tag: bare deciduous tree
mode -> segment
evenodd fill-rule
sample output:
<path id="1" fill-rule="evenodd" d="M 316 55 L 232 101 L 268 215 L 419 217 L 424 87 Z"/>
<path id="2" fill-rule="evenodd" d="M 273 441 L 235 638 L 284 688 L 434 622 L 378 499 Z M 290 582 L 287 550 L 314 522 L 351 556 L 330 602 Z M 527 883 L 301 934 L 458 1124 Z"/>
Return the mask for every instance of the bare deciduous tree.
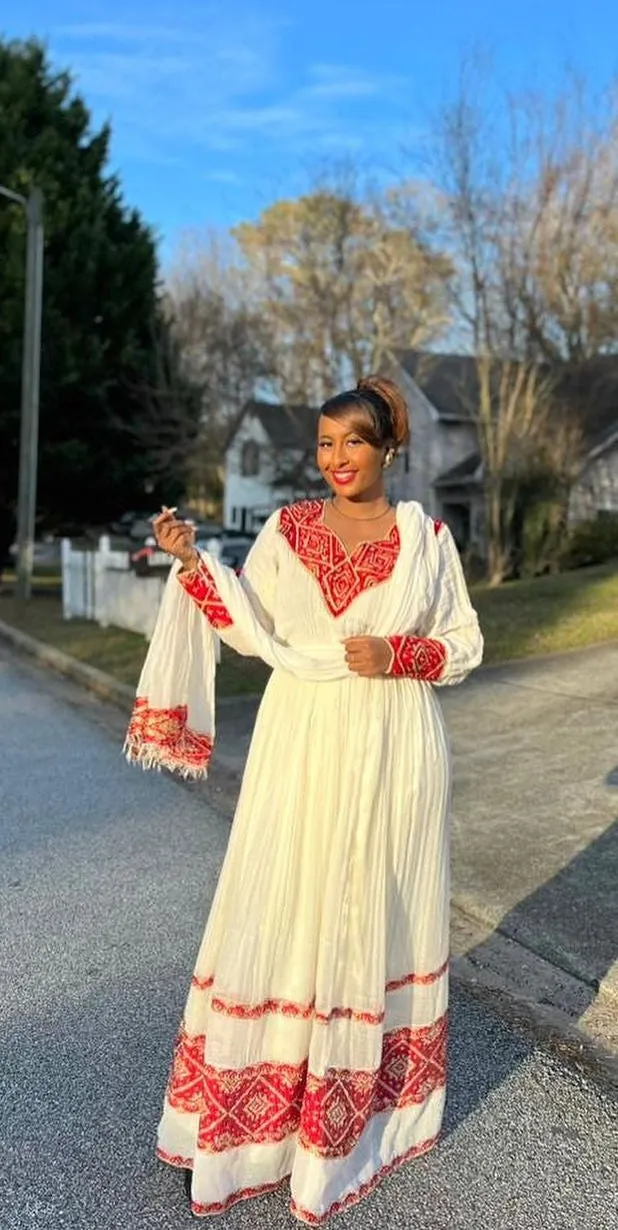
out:
<path id="1" fill-rule="evenodd" d="M 617 128 L 611 112 L 592 130 L 582 98 L 574 88 L 550 106 L 532 95 L 507 101 L 498 131 L 492 130 L 488 109 L 477 103 L 464 77 L 459 98 L 441 116 L 439 131 L 440 164 L 437 177 L 447 207 L 447 245 L 455 264 L 454 295 L 459 320 L 478 367 L 478 399 L 474 410 L 484 471 L 488 576 L 497 584 L 508 569 L 512 552 L 511 529 L 518 489 L 544 457 L 565 503 L 564 473 L 574 474 L 581 440 L 565 390 L 563 369 L 606 351 L 618 336 L 618 229 L 615 219 L 618 190 Z M 560 429 L 560 456 L 547 445 Z"/>
<path id="2" fill-rule="evenodd" d="M 168 306 L 173 334 L 179 346 L 186 375 L 199 390 L 201 405 L 201 422 L 191 464 L 193 493 L 199 502 L 217 502 L 221 499 L 223 476 L 222 468 L 226 439 L 250 398 L 254 397 L 260 385 L 269 379 L 271 367 L 270 340 L 246 271 L 242 267 L 233 241 L 229 238 L 209 234 L 185 238 L 184 246 L 168 277 Z"/>
<path id="3" fill-rule="evenodd" d="M 390 192 L 359 193 L 348 183 L 323 184 L 297 200 L 281 201 L 267 209 L 255 223 L 239 226 L 235 232 L 247 264 L 253 272 L 270 336 L 279 394 L 288 401 L 319 401 L 376 367 L 402 347 L 424 344 L 444 331 L 448 318 L 447 282 L 451 265 L 420 228 L 418 214 L 414 214 L 412 189 L 406 185 Z"/>

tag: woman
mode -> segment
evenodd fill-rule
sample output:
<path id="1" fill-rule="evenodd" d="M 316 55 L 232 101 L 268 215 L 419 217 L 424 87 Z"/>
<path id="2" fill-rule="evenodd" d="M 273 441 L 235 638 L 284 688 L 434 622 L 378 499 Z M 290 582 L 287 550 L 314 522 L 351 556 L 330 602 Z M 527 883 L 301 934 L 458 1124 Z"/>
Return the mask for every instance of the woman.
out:
<path id="1" fill-rule="evenodd" d="M 460 682 L 482 659 L 482 639 L 450 531 L 413 503 L 388 504 L 383 475 L 409 434 L 405 401 L 394 383 L 373 377 L 323 404 L 318 424 L 317 461 L 332 498 L 303 501 L 273 513 L 256 540 L 240 580 L 209 555 L 195 552 L 190 528 L 165 509 L 154 523 L 159 546 L 177 557 L 145 668 L 127 741 L 129 759 L 203 774 L 213 747 L 214 632 L 241 653 L 259 654 L 274 668 L 259 711 L 229 843 L 196 965 L 168 1084 L 158 1139 L 158 1156 L 192 1172 L 192 1209 L 197 1216 L 222 1212 L 236 1201 L 270 1189 L 289 1176 L 292 1213 L 313 1226 L 358 1200 L 397 1165 L 432 1148 L 440 1131 L 445 1093 L 449 898 L 447 817 L 450 788 L 449 750 L 433 686 Z"/>

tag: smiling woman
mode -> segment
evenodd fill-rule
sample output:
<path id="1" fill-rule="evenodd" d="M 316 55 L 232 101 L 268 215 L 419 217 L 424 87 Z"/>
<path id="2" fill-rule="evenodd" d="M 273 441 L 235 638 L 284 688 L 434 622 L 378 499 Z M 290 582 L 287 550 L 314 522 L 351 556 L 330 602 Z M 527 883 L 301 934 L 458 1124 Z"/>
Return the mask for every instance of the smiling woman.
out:
<path id="1" fill-rule="evenodd" d="M 241 578 L 192 543 L 192 529 L 166 509 L 154 523 L 160 546 L 177 557 L 140 683 L 126 747 L 130 759 L 203 777 L 213 750 L 215 634 L 240 653 L 261 656 L 273 669 L 257 718 L 230 840 L 193 975 L 173 1060 L 158 1135 L 158 1157 L 188 1171 L 193 1213 L 207 1216 L 290 1179 L 292 1214 L 313 1226 L 364 1197 L 397 1166 L 429 1150 L 438 1140 L 445 1098 L 448 989 L 448 819 L 450 764 L 446 734 L 433 686 L 459 683 L 481 660 L 482 640 L 451 534 L 414 503 L 388 504 L 383 472 L 409 433 L 405 403 L 396 385 L 372 377 L 323 405 L 318 423 L 317 462 L 333 498 L 298 502 L 271 515 L 248 555 Z"/>

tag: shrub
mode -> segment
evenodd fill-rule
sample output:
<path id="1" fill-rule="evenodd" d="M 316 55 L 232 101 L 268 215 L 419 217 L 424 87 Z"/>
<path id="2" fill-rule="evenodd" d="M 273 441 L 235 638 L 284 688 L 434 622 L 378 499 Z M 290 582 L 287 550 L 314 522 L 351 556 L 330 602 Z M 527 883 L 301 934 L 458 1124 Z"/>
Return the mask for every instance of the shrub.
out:
<path id="1" fill-rule="evenodd" d="M 561 561 L 563 567 L 571 569 L 602 563 L 614 558 L 618 558 L 618 514 L 604 514 L 593 520 L 582 522 L 574 526 L 569 533 Z"/>

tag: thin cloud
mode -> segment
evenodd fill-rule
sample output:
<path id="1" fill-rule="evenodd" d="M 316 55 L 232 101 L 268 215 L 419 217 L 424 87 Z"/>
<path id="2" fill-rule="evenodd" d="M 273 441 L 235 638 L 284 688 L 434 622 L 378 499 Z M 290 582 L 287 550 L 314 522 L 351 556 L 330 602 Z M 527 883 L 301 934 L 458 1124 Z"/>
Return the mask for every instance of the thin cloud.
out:
<path id="1" fill-rule="evenodd" d="M 214 169 L 205 173 L 202 178 L 207 181 L 233 187 L 239 186 L 243 184 L 243 178 L 234 171 L 222 169 Z"/>
<path id="2" fill-rule="evenodd" d="M 366 100 L 377 97 L 393 100 L 401 86 L 401 79 L 374 73 L 353 65 L 318 63 L 306 67 L 304 80 L 285 85 L 283 57 L 279 55 L 280 24 L 250 17 L 209 21 L 208 32 L 185 25 L 143 25 L 102 22 L 69 24 L 56 29 L 53 52 L 73 65 L 78 85 L 98 117 L 112 115 L 115 155 L 165 165 L 182 151 L 193 157 L 206 151 L 251 158 L 257 139 L 286 156 L 296 153 L 301 142 L 306 150 L 357 149 L 369 127 L 366 114 L 355 122 L 356 111 Z"/>

